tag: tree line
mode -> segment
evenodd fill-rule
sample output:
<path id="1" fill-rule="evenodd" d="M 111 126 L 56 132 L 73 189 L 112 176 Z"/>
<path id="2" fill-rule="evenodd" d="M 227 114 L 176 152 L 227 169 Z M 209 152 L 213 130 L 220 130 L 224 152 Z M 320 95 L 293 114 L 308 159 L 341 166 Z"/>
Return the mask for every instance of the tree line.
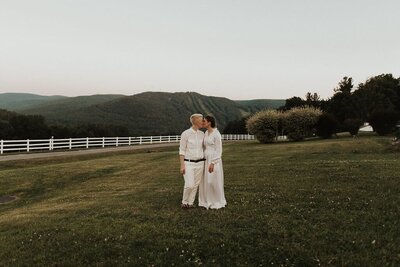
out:
<path id="1" fill-rule="evenodd" d="M 278 111 L 285 112 L 294 108 L 311 107 L 319 109 L 323 112 L 314 128 L 318 128 L 319 134 L 323 137 L 329 137 L 334 133 L 348 131 L 353 135 L 357 134 L 358 130 L 366 121 L 373 127 L 374 131 L 381 135 L 392 133 L 395 129 L 396 122 L 400 119 L 400 78 L 396 78 L 391 74 L 382 74 L 369 78 L 355 88 L 352 77 L 344 77 L 333 91 L 333 96 L 327 99 L 323 99 L 316 93 L 308 92 L 304 98 L 295 96 L 286 100 L 285 105 L 279 108 Z M 235 131 L 239 133 L 247 133 L 249 129 L 245 126 L 247 118 L 241 121 L 235 121 L 228 124 L 224 132 L 231 131 Z"/>
<path id="2" fill-rule="evenodd" d="M 323 137 L 330 137 L 333 133 L 347 131 L 353 135 L 357 134 L 359 128 L 365 122 L 369 122 L 376 132 L 383 135 L 393 132 L 395 124 L 400 118 L 400 78 L 396 78 L 391 74 L 383 74 L 369 78 L 355 87 L 351 77 L 344 77 L 333 90 L 333 96 L 327 99 L 323 99 L 316 93 L 308 92 L 304 98 L 295 96 L 286 100 L 285 105 L 279 108 L 279 112 L 287 112 L 296 108 L 310 107 L 318 109 L 322 112 L 315 126 L 314 132 Z M 55 138 L 84 137 L 130 136 L 129 130 L 124 126 L 108 124 L 57 125 L 49 125 L 41 115 L 25 115 L 0 109 L 0 139 L 37 139 L 54 137 Z M 234 134 L 244 134 L 249 132 L 247 125 L 248 117 L 240 120 L 230 121 L 222 132 Z M 279 134 L 285 134 L 282 127 L 278 129 Z M 305 114 L 309 111 L 297 111 Z"/>
<path id="3" fill-rule="evenodd" d="M 59 138 L 82 137 L 100 137 L 123 136 L 129 136 L 129 132 L 127 128 L 123 126 L 106 124 L 85 124 L 76 126 L 58 125 L 48 125 L 42 115 L 25 115 L 0 109 L 0 139 L 6 140 L 17 139 L 36 139 Z"/>

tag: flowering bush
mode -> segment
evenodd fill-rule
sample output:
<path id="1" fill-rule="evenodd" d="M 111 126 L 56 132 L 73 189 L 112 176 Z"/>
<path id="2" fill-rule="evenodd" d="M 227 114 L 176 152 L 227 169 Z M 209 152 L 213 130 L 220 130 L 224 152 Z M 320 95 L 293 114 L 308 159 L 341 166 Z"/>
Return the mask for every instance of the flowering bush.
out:
<path id="1" fill-rule="evenodd" d="M 306 137 L 312 136 L 313 131 L 314 131 L 319 118 L 322 114 L 322 112 L 320 109 L 312 107 L 302 107 L 298 108 L 294 108 L 286 112 L 283 126 L 288 135 L 288 138 L 294 141 L 298 141 L 302 140 Z"/>
<path id="2" fill-rule="evenodd" d="M 254 135 L 261 143 L 270 143 L 275 141 L 280 133 L 285 132 L 288 136 L 288 138 L 295 141 L 302 140 L 306 137 L 311 136 L 313 131 L 314 130 L 319 118 L 322 114 L 322 110 L 312 107 L 304 107 L 302 108 L 294 108 L 286 112 L 282 112 L 274 110 L 266 110 L 258 112 L 249 118 L 246 123 L 246 126 L 249 132 Z"/>
<path id="3" fill-rule="evenodd" d="M 257 113 L 250 117 L 246 122 L 246 126 L 248 130 L 251 134 L 254 134 L 257 139 L 262 143 L 270 143 L 274 141 L 278 135 L 280 128 L 282 117 L 282 113 L 275 110 L 265 110 Z"/>

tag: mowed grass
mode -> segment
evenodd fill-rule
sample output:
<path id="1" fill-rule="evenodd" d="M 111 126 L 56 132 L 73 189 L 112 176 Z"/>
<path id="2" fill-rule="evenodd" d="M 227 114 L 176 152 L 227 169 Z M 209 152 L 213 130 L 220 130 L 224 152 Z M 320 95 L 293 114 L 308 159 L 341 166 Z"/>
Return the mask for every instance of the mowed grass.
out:
<path id="1" fill-rule="evenodd" d="M 400 154 L 390 151 L 390 138 L 364 137 L 359 139 L 345 138 L 265 145 L 250 141 L 224 143 L 225 190 L 228 206 L 222 210 L 180 210 L 183 179 L 179 174 L 177 148 L 165 148 L 160 150 L 125 152 L 102 155 L 0 163 L 0 195 L 16 195 L 20 200 L 0 206 L 0 265 L 47 265 L 70 266 L 92 265 L 99 266 L 131 265 L 144 266 L 152 265 L 261 266 L 400 266 Z"/>

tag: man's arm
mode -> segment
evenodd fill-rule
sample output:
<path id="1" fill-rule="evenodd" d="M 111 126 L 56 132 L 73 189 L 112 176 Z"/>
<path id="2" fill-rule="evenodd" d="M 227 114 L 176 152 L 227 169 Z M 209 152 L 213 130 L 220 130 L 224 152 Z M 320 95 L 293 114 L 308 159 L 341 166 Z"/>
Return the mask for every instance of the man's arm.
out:
<path id="1" fill-rule="evenodd" d="M 185 165 L 184 161 L 186 148 L 187 142 L 187 138 L 185 134 L 183 133 L 182 133 L 180 141 L 179 151 L 180 165 L 180 171 L 183 176 L 185 173 Z"/>
<path id="2" fill-rule="evenodd" d="M 183 176 L 185 173 L 185 165 L 184 160 L 185 156 L 184 155 L 180 155 L 180 171 Z"/>

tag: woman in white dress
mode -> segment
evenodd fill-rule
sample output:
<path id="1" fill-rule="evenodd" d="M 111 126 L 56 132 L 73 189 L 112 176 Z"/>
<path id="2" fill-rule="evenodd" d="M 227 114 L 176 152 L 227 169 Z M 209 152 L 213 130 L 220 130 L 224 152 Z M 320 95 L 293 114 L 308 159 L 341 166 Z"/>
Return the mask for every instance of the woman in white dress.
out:
<path id="1" fill-rule="evenodd" d="M 218 209 L 223 208 L 227 205 L 224 192 L 224 179 L 222 159 L 221 160 L 222 152 L 222 137 L 216 126 L 215 118 L 207 115 L 204 120 L 204 128 L 207 128 L 204 139 L 205 155 L 205 169 L 204 178 L 200 185 L 200 201 L 199 206 L 209 209 Z"/>

